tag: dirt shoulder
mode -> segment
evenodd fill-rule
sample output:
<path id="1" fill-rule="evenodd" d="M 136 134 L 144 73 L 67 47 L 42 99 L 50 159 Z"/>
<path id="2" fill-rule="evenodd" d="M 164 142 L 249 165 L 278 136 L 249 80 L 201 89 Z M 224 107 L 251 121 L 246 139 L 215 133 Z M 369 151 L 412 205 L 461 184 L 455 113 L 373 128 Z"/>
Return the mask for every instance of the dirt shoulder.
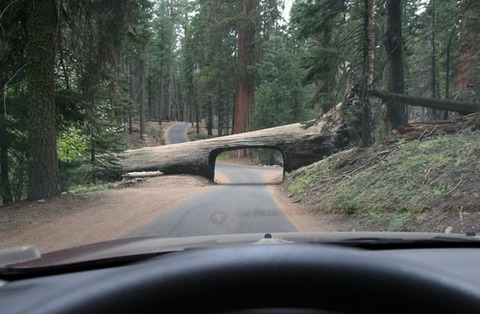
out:
<path id="1" fill-rule="evenodd" d="M 147 224 L 155 218 L 174 208 L 182 202 L 194 197 L 199 194 L 215 187 L 202 178 L 187 176 L 166 176 L 150 179 L 133 187 L 116 190 L 109 190 L 78 195 L 69 195 L 57 197 L 41 202 L 21 202 L 8 207 L 0 208 L 0 248 L 5 248 L 23 245 L 36 245 L 42 253 L 74 246 L 121 238 L 136 229 Z"/>

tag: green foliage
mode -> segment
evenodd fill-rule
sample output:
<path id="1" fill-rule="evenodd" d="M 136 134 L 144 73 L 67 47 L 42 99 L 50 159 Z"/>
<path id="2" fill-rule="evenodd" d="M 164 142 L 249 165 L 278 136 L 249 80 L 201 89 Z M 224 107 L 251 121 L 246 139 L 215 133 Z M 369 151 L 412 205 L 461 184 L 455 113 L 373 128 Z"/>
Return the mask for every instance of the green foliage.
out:
<path id="1" fill-rule="evenodd" d="M 463 13 L 462 8 L 457 2 L 446 0 L 435 0 L 435 8 L 436 28 L 432 30 L 432 24 L 433 12 L 430 6 L 431 2 L 408 1 L 407 12 L 405 16 L 406 26 L 404 30 L 406 37 L 406 43 L 405 47 L 406 55 L 406 85 L 408 94 L 430 97 L 432 96 L 432 48 L 431 44 L 432 32 L 435 36 L 436 50 L 435 60 L 436 64 L 436 82 L 437 98 L 452 98 L 456 90 L 455 84 L 460 53 L 459 44 L 460 31 L 459 22 Z M 428 118 L 417 115 L 410 115 L 417 120 Z M 448 64 L 450 73 L 447 74 L 447 55 L 451 56 Z M 449 86 L 447 86 L 447 78 L 449 81 Z"/>
<path id="2" fill-rule="evenodd" d="M 60 178 L 61 188 L 62 191 L 70 191 L 76 187 L 85 185 L 89 183 L 87 179 L 89 173 L 91 172 L 92 168 L 91 164 L 85 162 L 80 160 L 72 161 L 67 162 L 60 160 L 59 165 Z"/>
<path id="3" fill-rule="evenodd" d="M 294 181 L 290 184 L 288 185 L 287 189 L 290 193 L 294 194 L 298 194 L 303 191 L 307 190 L 311 185 L 311 184 L 315 179 L 315 172 L 311 169 L 307 169 L 307 170 L 300 174 L 296 176 L 295 177 Z"/>
<path id="4" fill-rule="evenodd" d="M 320 1 L 297 1 L 292 8 L 291 19 L 295 37 L 308 43 L 308 48 L 299 60 L 299 66 L 306 71 L 303 80 L 304 84 L 315 83 L 317 88 L 317 93 L 313 101 L 321 104 L 324 113 L 336 104 L 342 83 L 340 79 L 346 74 L 344 68 L 347 63 L 355 65 L 358 51 L 355 47 L 357 34 L 361 27 L 357 27 L 357 23 L 352 17 L 358 18 L 355 11 L 356 5 L 348 5 L 348 1 L 326 0 Z"/>
<path id="5" fill-rule="evenodd" d="M 87 143 L 88 137 L 78 128 L 74 127 L 70 127 L 61 134 L 57 140 L 57 145 L 58 157 L 61 161 L 68 162 L 76 161 L 81 159 L 85 157 L 87 149 Z"/>
<path id="6" fill-rule="evenodd" d="M 347 127 L 350 131 L 359 130 L 362 122 L 361 119 L 363 108 L 360 104 L 355 104 L 347 103 L 342 106 L 341 105 L 340 111 L 341 117 L 345 120 Z"/>
<path id="7" fill-rule="evenodd" d="M 416 214 L 420 212 L 416 209 L 405 209 L 394 213 L 389 217 L 389 221 L 388 230 L 393 232 L 406 231 L 405 227 L 408 222 L 415 218 Z"/>
<path id="8" fill-rule="evenodd" d="M 260 129 L 298 122 L 307 119 L 309 110 L 308 95 L 312 86 L 302 87 L 300 82 L 302 74 L 300 70 L 296 68 L 296 60 L 295 47 L 289 46 L 289 35 L 281 30 L 276 30 L 265 44 L 263 59 L 259 66 L 258 73 L 258 86 L 256 91 L 256 95 L 253 122 L 253 129 Z"/>
<path id="9" fill-rule="evenodd" d="M 191 25 L 190 37 L 184 42 L 185 50 L 185 58 L 187 70 L 187 83 L 190 89 L 188 93 L 189 97 L 195 94 L 195 99 L 190 100 L 197 105 L 198 120 L 207 119 L 207 126 L 213 127 L 214 122 L 213 111 L 218 114 L 218 128 L 229 125 L 233 114 L 234 96 L 238 62 L 236 55 L 236 36 L 234 32 L 238 23 L 237 17 L 238 11 L 237 2 L 213 1 L 200 1 L 199 12 L 192 20 Z"/>
<path id="10" fill-rule="evenodd" d="M 216 160 L 218 161 L 222 161 L 227 160 L 230 158 L 230 152 L 226 151 L 221 153 L 217 156 Z"/>

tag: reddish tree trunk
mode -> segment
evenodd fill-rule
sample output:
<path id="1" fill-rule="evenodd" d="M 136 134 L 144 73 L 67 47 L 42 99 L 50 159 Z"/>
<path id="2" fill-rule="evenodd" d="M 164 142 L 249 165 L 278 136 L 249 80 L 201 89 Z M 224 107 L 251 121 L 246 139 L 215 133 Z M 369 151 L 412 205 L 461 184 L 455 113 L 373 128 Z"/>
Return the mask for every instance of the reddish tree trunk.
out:
<path id="1" fill-rule="evenodd" d="M 480 31 L 480 2 L 477 0 L 462 0 L 462 5 L 465 5 L 466 10 L 461 22 L 461 29 L 460 42 L 461 56 L 459 62 L 459 66 L 457 80 L 457 91 L 460 92 L 469 85 L 476 89 L 480 89 L 480 74 L 478 70 L 479 52 L 479 43 L 480 39 L 479 35 Z"/>
<path id="2" fill-rule="evenodd" d="M 255 88 L 254 84 L 255 68 L 255 26 L 253 20 L 244 22 L 238 32 L 238 55 L 240 66 L 238 73 L 236 87 L 235 112 L 233 133 L 235 134 L 242 133 L 247 131 L 251 123 L 253 112 L 254 94 Z M 251 17 L 258 0 L 243 0 L 243 12 L 246 17 L 246 20 Z"/>

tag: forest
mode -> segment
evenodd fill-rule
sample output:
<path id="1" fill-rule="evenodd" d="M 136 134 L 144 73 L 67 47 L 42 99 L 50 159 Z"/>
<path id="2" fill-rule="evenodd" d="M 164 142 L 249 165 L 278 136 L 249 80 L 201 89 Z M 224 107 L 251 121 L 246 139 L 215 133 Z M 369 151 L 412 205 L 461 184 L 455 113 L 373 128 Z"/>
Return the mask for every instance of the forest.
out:
<path id="1" fill-rule="evenodd" d="M 2 204 L 7 204 L 24 199 L 34 200 L 58 195 L 73 185 L 109 181 L 115 173 L 115 156 L 126 149 L 126 135 L 132 133 L 132 122 L 139 122 L 138 142 L 142 142 L 149 136 L 145 129 L 146 122 L 187 121 L 198 127 L 205 125 L 209 136 L 221 136 L 317 119 L 340 103 L 351 104 L 342 108 L 341 113 L 348 122 L 357 145 L 365 147 L 391 137 L 393 128 L 412 122 L 454 119 L 456 113 L 433 108 L 407 106 L 402 100 L 389 98 L 388 93 L 474 104 L 479 103 L 480 79 L 479 47 L 480 39 L 480 3 L 475 0 L 117 0 L 0 0 L 0 188 Z"/>

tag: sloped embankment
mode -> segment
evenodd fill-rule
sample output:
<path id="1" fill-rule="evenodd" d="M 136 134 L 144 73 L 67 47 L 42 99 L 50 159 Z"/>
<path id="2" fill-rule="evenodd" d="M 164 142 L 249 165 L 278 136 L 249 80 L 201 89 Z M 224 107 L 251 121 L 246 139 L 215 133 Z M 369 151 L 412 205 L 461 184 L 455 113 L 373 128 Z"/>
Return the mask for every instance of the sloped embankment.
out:
<path id="1" fill-rule="evenodd" d="M 454 135 L 444 135 L 429 139 L 410 141 L 400 140 L 393 144 L 373 146 L 367 150 L 353 149 L 333 155 L 326 159 L 288 174 L 282 188 L 297 202 L 299 202 L 317 219 L 329 223 L 339 230 L 412 231 L 445 232 L 445 230 L 462 233 L 480 230 L 480 131 L 458 133 Z"/>

